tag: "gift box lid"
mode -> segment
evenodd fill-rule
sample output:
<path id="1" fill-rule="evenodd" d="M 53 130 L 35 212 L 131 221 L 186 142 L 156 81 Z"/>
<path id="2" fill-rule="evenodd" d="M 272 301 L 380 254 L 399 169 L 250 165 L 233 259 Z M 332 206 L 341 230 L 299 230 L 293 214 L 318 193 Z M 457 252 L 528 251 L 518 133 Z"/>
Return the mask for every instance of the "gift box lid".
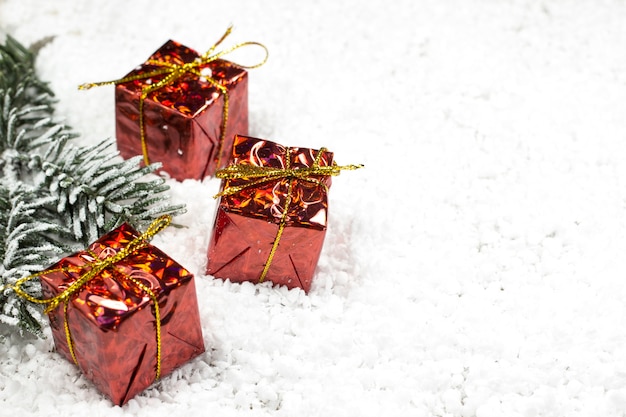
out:
<path id="1" fill-rule="evenodd" d="M 152 304 L 152 298 L 127 277 L 134 278 L 152 291 L 159 301 L 160 305 L 166 301 L 167 294 L 173 289 L 194 278 L 191 273 L 156 247 L 147 245 L 115 264 L 106 268 L 86 284 L 70 298 L 73 307 L 102 329 L 113 330 L 136 311 Z M 97 240 L 86 249 L 64 258 L 48 270 L 54 271 L 41 276 L 45 297 L 53 297 L 62 292 L 91 269 L 90 264 L 99 259 L 104 259 L 114 255 L 127 246 L 129 242 L 140 235 L 134 228 L 125 223 Z"/>
<path id="2" fill-rule="evenodd" d="M 246 76 L 247 70 L 229 61 L 221 59 L 217 59 L 197 67 L 201 76 L 188 71 L 175 81 L 149 93 L 147 99 L 157 102 L 167 107 L 177 110 L 181 113 L 192 117 L 203 111 L 220 97 L 220 90 L 207 80 L 207 77 L 227 87 L 236 84 Z M 167 64 L 181 65 L 192 62 L 200 57 L 196 51 L 173 40 L 169 40 L 163 45 L 143 63 L 127 74 L 124 78 L 132 76 L 145 74 L 160 69 L 167 68 Z M 117 88 L 125 89 L 140 94 L 143 87 L 156 84 L 166 77 L 167 73 L 118 84 Z"/>
<path id="3" fill-rule="evenodd" d="M 223 195 L 220 202 L 224 210 L 250 217 L 266 219 L 277 224 L 281 222 L 289 191 L 290 181 L 292 186 L 290 201 L 287 212 L 286 226 L 300 226 L 321 229 L 326 229 L 328 207 L 327 190 L 331 183 L 331 176 L 313 175 L 306 178 L 282 178 L 265 181 L 252 180 L 247 178 L 223 180 L 223 189 L 249 184 L 255 184 L 246 187 L 235 193 Z M 317 159 L 319 166 L 331 166 L 333 162 L 333 152 L 323 151 L 321 155 L 319 150 L 299 147 L 287 147 L 268 140 L 236 135 L 233 147 L 233 165 L 242 164 L 262 167 L 281 168 L 289 167 L 295 169 L 313 166 Z"/>

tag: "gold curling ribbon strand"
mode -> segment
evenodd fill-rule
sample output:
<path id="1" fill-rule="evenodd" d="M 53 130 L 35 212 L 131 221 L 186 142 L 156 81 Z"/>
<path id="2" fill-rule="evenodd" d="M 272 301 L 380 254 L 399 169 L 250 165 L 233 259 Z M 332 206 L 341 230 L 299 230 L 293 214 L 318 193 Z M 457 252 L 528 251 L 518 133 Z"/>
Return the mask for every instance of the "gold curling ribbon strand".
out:
<path id="1" fill-rule="evenodd" d="M 265 279 L 270 267 L 286 225 L 287 215 L 291 203 L 294 178 L 291 179 L 288 184 L 287 194 L 277 233 L 266 261 L 263 269 L 259 278 L 259 282 L 263 282 Z M 290 149 L 287 147 L 286 162 L 286 169 L 290 169 Z M 318 158 L 316 158 L 316 163 L 318 162 Z M 320 151 L 318 155 L 322 155 Z"/>
<path id="2" fill-rule="evenodd" d="M 320 161 L 323 154 L 327 152 L 327 148 L 321 147 L 311 167 L 291 168 L 291 150 L 287 146 L 285 158 L 285 168 L 278 168 L 262 166 L 237 164 L 216 171 L 216 177 L 224 179 L 247 179 L 248 181 L 241 185 L 225 187 L 222 191 L 215 195 L 214 198 L 235 194 L 245 189 L 267 182 L 280 179 L 289 179 L 284 209 L 279 223 L 279 227 L 271 249 L 260 276 L 259 283 L 264 281 L 274 257 L 287 222 L 287 214 L 292 198 L 293 181 L 298 180 L 314 183 L 322 186 L 327 190 L 328 188 L 321 180 L 310 176 L 338 176 L 342 170 L 354 170 L 362 168 L 363 164 L 339 166 L 335 164 L 328 166 L 320 166 Z"/>
<path id="3" fill-rule="evenodd" d="M 64 306 L 64 329 L 69 351 L 74 362 L 78 364 L 74 349 L 68 318 L 68 302 L 70 297 L 92 279 L 105 269 L 116 264 L 138 250 L 148 245 L 149 241 L 158 233 L 170 225 L 172 220 L 171 215 L 164 215 L 154 220 L 144 233 L 132 240 L 115 255 L 83 265 L 78 268 L 91 267 L 89 271 L 63 291 L 56 296 L 48 299 L 41 299 L 31 296 L 20 288 L 24 283 L 42 275 L 58 272 L 66 272 L 70 267 L 50 269 L 27 276 L 18 280 L 11 288 L 21 297 L 35 304 L 48 304 L 43 313 L 47 314 L 55 308 L 62 302 Z M 152 290 L 135 278 L 123 275 L 127 279 L 134 283 L 152 299 L 156 324 L 157 362 L 155 379 L 159 379 L 161 370 L 161 335 L 160 312 L 157 298 Z M 87 250 L 90 255 L 94 256 L 94 252 Z"/>
<path id="4" fill-rule="evenodd" d="M 293 180 L 290 180 L 288 187 L 288 191 L 283 214 L 281 217 L 281 219 L 278 230 L 271 249 L 258 282 L 262 282 L 264 281 L 270 266 L 272 262 L 280 240 L 286 225 L 287 211 L 291 203 L 292 198 Z"/>
<path id="5" fill-rule="evenodd" d="M 161 323 L 159 306 L 157 297 L 152 290 L 138 280 L 130 276 L 124 276 L 129 280 L 139 287 L 142 290 L 149 295 L 153 302 L 154 310 L 155 323 L 156 343 L 157 352 L 156 353 L 156 374 L 155 378 L 157 381 L 160 377 L 161 371 L 161 358 L 162 354 L 161 349 Z"/>
<path id="6" fill-rule="evenodd" d="M 342 170 L 354 170 L 362 168 L 363 164 L 341 166 L 337 165 L 325 166 L 316 166 L 286 169 L 261 166 L 237 164 L 226 167 L 216 172 L 216 177 L 224 179 L 245 179 L 250 180 L 241 185 L 229 186 L 215 195 L 214 198 L 235 194 L 245 189 L 267 182 L 285 178 L 294 178 L 320 185 L 327 189 L 327 187 L 322 181 L 310 176 L 338 176 Z M 320 152 L 326 151 L 323 147 Z"/>
<path id="7" fill-rule="evenodd" d="M 88 83 L 84 83 L 78 86 L 78 90 L 87 90 L 96 87 L 116 84 L 134 81 L 149 78 L 171 72 L 171 68 L 160 68 L 162 69 L 155 70 L 141 74 L 129 76 L 121 79 L 97 82 Z"/>
<path id="8" fill-rule="evenodd" d="M 224 140 L 228 117 L 228 93 L 226 87 L 213 78 L 204 76 L 198 71 L 198 67 L 205 65 L 220 58 L 225 55 L 245 46 L 259 46 L 264 50 L 265 56 L 259 63 L 252 65 L 235 64 L 246 69 L 253 69 L 264 65 L 270 55 L 266 46 L 258 42 L 251 41 L 239 43 L 229 48 L 219 52 L 213 53 L 216 48 L 229 36 L 232 30 L 232 24 L 217 42 L 207 51 L 199 57 L 190 62 L 182 64 L 176 64 L 159 60 L 147 60 L 147 64 L 163 67 L 159 69 L 142 74 L 134 75 L 110 81 L 86 83 L 79 85 L 79 90 L 89 89 L 93 87 L 115 84 L 116 85 L 138 80 L 150 78 L 157 75 L 168 74 L 165 78 L 154 84 L 142 87 L 139 103 L 139 113 L 140 137 L 144 163 L 146 165 L 150 164 L 146 139 L 144 116 L 144 101 L 150 93 L 174 82 L 188 72 L 200 77 L 204 77 L 206 81 L 218 89 L 224 95 L 224 106 L 222 112 L 222 120 L 218 145 L 217 168 L 220 168 Z"/>
<path id="9" fill-rule="evenodd" d="M 219 169 L 221 165 L 224 142 L 225 138 L 228 119 L 229 109 L 229 104 L 230 100 L 227 88 L 222 85 L 211 78 L 207 78 L 208 83 L 209 82 L 223 94 L 224 100 L 222 116 L 222 121 L 220 127 L 220 136 L 218 142 L 218 146 L 216 162 L 216 169 Z"/>
<path id="10" fill-rule="evenodd" d="M 71 356 L 74 362 L 74 363 L 78 365 L 78 361 L 75 353 L 73 340 L 69 326 L 68 313 L 68 303 L 64 303 L 64 329 L 66 338 L 66 342 Z"/>

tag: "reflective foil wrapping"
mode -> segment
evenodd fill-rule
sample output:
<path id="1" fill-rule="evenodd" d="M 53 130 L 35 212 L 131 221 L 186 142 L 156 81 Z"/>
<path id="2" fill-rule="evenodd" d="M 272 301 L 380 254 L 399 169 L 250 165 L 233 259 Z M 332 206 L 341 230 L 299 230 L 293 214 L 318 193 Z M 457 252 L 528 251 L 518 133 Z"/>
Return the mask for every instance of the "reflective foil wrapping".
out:
<path id="1" fill-rule="evenodd" d="M 258 283 L 278 231 L 286 200 L 289 181 L 293 181 L 292 199 L 287 212 L 286 223 L 275 254 L 265 279 L 290 288 L 300 287 L 307 293 L 310 289 L 315 268 L 318 262 L 326 232 L 328 205 L 326 188 L 322 185 L 302 180 L 278 179 L 248 187 L 235 194 L 222 196 L 219 202 L 208 250 L 207 274 L 237 282 L 249 281 Z M 234 138 L 233 163 L 285 168 L 286 147 L 270 141 L 238 135 Z M 312 166 L 319 151 L 311 149 L 291 147 L 290 152 L 291 168 Z M 331 166 L 333 161 L 333 152 L 324 152 L 320 159 L 320 166 Z M 246 179 L 223 180 L 222 189 L 246 183 Z M 331 176 L 314 176 L 328 188 L 331 184 Z"/>
<path id="2" fill-rule="evenodd" d="M 157 297 L 160 310 L 161 324 L 161 377 L 205 351 L 201 329 L 196 292 L 192 274 L 153 245 L 148 245 L 111 267 L 104 270 L 70 298 L 67 319 L 79 368 L 96 387 L 116 404 L 120 406 L 155 382 L 157 359 L 156 327 L 152 299 L 125 276 L 132 276 L 149 288 Z M 48 273 L 40 277 L 44 296 L 49 299 L 62 292 L 88 270 L 80 267 L 93 261 L 95 256 L 101 259 L 114 255 L 130 241 L 140 235 L 131 226 L 124 224 L 89 246 L 88 250 L 76 253 L 61 260 L 49 269 L 64 268 L 64 271 Z M 73 362 L 68 346 L 64 326 L 64 307 L 62 303 L 48 314 L 56 350 Z"/>
<path id="3" fill-rule="evenodd" d="M 164 170 L 172 177 L 180 181 L 184 179 L 201 179 L 214 174 L 217 169 L 218 153 L 224 105 L 224 95 L 203 77 L 199 78 L 191 73 L 187 73 L 176 81 L 148 94 L 143 104 L 143 116 L 148 154 L 150 162 L 161 162 Z M 200 72 L 227 87 L 229 99 L 227 126 L 222 146 L 221 167 L 228 165 L 234 135 L 248 133 L 248 79 L 246 70 L 226 60 L 218 59 L 199 67 Z M 122 157 L 127 158 L 143 154 L 141 143 L 139 103 L 142 87 L 158 82 L 167 75 L 166 74 L 119 84 L 115 88 L 115 110 L 117 145 Z M 195 51 L 170 39 L 148 59 L 181 64 L 191 62 L 200 55 Z M 137 75 L 156 70 L 158 66 L 145 63 L 130 72 L 127 76 Z"/>

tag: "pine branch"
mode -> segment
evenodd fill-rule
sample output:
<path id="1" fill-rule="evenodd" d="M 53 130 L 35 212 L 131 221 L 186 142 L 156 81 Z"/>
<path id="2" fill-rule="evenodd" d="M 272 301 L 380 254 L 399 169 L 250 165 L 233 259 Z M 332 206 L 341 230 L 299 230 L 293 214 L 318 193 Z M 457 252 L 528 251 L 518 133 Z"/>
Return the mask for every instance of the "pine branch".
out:
<path id="1" fill-rule="evenodd" d="M 45 268 L 63 255 L 84 247 L 124 221 L 139 227 L 166 213 L 174 215 L 184 212 L 184 205 L 173 205 L 169 202 L 168 187 L 162 178 L 152 175 L 159 165 L 139 166 L 140 157 L 124 161 L 112 149 L 113 141 L 109 140 L 93 146 L 75 146 L 70 142 L 76 135 L 65 125 L 54 120 L 54 96 L 47 84 L 38 78 L 34 68 L 34 54 L 9 36 L 4 45 L 0 45 L 0 313 L 0 321 L 17 326 L 20 330 L 40 334 L 43 325 L 40 309 L 17 296 L 11 288 L 15 281 Z M 34 296 L 41 297 L 41 289 L 36 279 L 23 288 Z"/>
<path id="2" fill-rule="evenodd" d="M 87 147 L 66 146 L 65 152 L 55 153 L 56 157 L 46 161 L 36 157 L 29 163 L 29 167 L 44 172 L 39 187 L 47 189 L 51 195 L 56 196 L 56 207 L 49 207 L 62 215 L 65 227 L 72 231 L 75 240 L 85 245 L 91 243 L 104 232 L 126 222 L 139 226 L 148 223 L 162 214 L 180 214 L 184 208 L 183 204 L 174 206 L 165 201 L 162 194 L 170 189 L 159 176 L 148 182 L 137 181 L 152 173 L 158 168 L 157 163 L 143 168 L 139 166 L 140 156 L 123 162 L 115 152 L 107 152 L 113 145 L 113 141 L 105 141 L 98 145 Z"/>
<path id="3" fill-rule="evenodd" d="M 15 296 L 10 288 L 17 280 L 34 272 L 53 261 L 54 257 L 58 256 L 69 248 L 54 236 L 63 237 L 65 233 L 63 228 L 59 227 L 50 216 L 42 216 L 41 206 L 46 204 L 45 200 L 40 199 L 33 193 L 26 190 L 21 186 L 17 186 L 12 190 L 0 185 L 0 251 L 3 255 L 0 267 L 0 287 L 4 288 L 0 294 L 0 322 L 16 325 L 24 330 L 37 334 L 41 334 L 41 313 L 25 300 Z M 25 285 L 25 290 L 36 296 L 41 296 L 41 289 L 37 281 L 31 281 Z"/>
<path id="4" fill-rule="evenodd" d="M 5 46 L 0 47 L 0 97 L 2 108 L 0 115 L 0 154 L 9 149 L 21 152 L 28 152 L 47 143 L 51 136 L 62 134 L 71 135 L 68 131 L 60 132 L 65 127 L 56 123 L 52 120 L 53 106 L 53 94 L 48 85 L 36 77 L 33 54 L 8 35 Z"/>

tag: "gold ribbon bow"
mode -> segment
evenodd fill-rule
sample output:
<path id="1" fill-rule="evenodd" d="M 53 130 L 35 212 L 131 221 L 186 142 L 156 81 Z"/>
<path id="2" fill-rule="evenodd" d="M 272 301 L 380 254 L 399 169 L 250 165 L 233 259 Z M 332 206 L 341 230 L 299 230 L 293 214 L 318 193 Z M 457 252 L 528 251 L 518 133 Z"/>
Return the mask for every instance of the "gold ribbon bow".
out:
<path id="1" fill-rule="evenodd" d="M 185 74 L 190 73 L 202 78 L 221 92 L 224 97 L 224 105 L 222 113 L 222 122 L 220 128 L 220 136 L 218 144 L 217 161 L 218 169 L 221 163 L 221 157 L 228 119 L 229 101 L 228 89 L 217 80 L 209 76 L 205 76 L 198 68 L 222 57 L 242 47 L 252 45 L 260 46 L 265 52 L 265 56 L 261 62 L 255 65 L 248 66 L 237 64 L 240 68 L 253 69 L 262 66 L 268 59 L 269 51 L 263 44 L 251 41 L 240 43 L 222 51 L 213 53 L 216 49 L 233 30 L 230 25 L 220 39 L 205 53 L 193 61 L 182 64 L 177 64 L 154 59 L 147 60 L 146 64 L 154 65 L 161 68 L 142 74 L 130 76 L 115 80 L 83 84 L 77 87 L 81 90 L 89 89 L 93 87 L 113 84 L 117 85 L 132 81 L 149 78 L 163 74 L 167 74 L 163 79 L 153 84 L 142 86 L 139 103 L 139 117 L 141 145 L 145 166 L 150 164 L 147 147 L 143 107 L 145 99 L 151 93 L 173 83 Z"/>
<path id="2" fill-rule="evenodd" d="M 290 148 L 286 147 L 285 168 L 279 168 L 263 166 L 236 164 L 220 169 L 216 173 L 216 177 L 224 179 L 247 179 L 248 181 L 243 184 L 225 187 L 222 191 L 215 195 L 214 198 L 235 194 L 244 189 L 274 180 L 285 179 L 289 180 L 285 203 L 278 230 L 271 249 L 258 282 L 263 282 L 266 277 L 287 222 L 287 214 L 292 198 L 293 185 L 295 180 L 305 181 L 321 185 L 327 190 L 328 188 L 322 181 L 311 176 L 338 176 L 342 170 L 355 170 L 363 167 L 363 164 L 340 166 L 334 164 L 330 166 L 320 166 L 321 157 L 328 150 L 321 147 L 311 167 L 291 167 L 291 159 Z"/>
<path id="3" fill-rule="evenodd" d="M 112 256 L 100 260 L 95 253 L 89 253 L 98 260 L 77 267 L 90 269 L 63 291 L 54 297 L 47 299 L 40 299 L 32 296 L 20 288 L 27 281 L 46 274 L 57 272 L 64 272 L 77 266 L 45 270 L 19 279 L 12 288 L 21 297 L 33 303 L 47 305 L 44 311 L 46 314 L 55 309 L 62 302 L 64 306 L 64 329 L 69 350 L 74 362 L 78 364 L 74 349 L 67 316 L 68 302 L 72 295 L 81 290 L 84 285 L 97 276 L 104 270 L 112 266 L 148 245 L 151 238 L 170 224 L 172 219 L 168 214 L 156 219 L 143 234 L 130 241 L 128 245 Z M 153 302 L 156 327 L 157 358 L 156 375 L 155 379 L 159 379 L 161 370 L 161 330 L 159 305 L 157 297 L 151 289 L 135 278 L 124 275 L 124 277 L 135 284 L 139 288 L 149 295 Z"/>

